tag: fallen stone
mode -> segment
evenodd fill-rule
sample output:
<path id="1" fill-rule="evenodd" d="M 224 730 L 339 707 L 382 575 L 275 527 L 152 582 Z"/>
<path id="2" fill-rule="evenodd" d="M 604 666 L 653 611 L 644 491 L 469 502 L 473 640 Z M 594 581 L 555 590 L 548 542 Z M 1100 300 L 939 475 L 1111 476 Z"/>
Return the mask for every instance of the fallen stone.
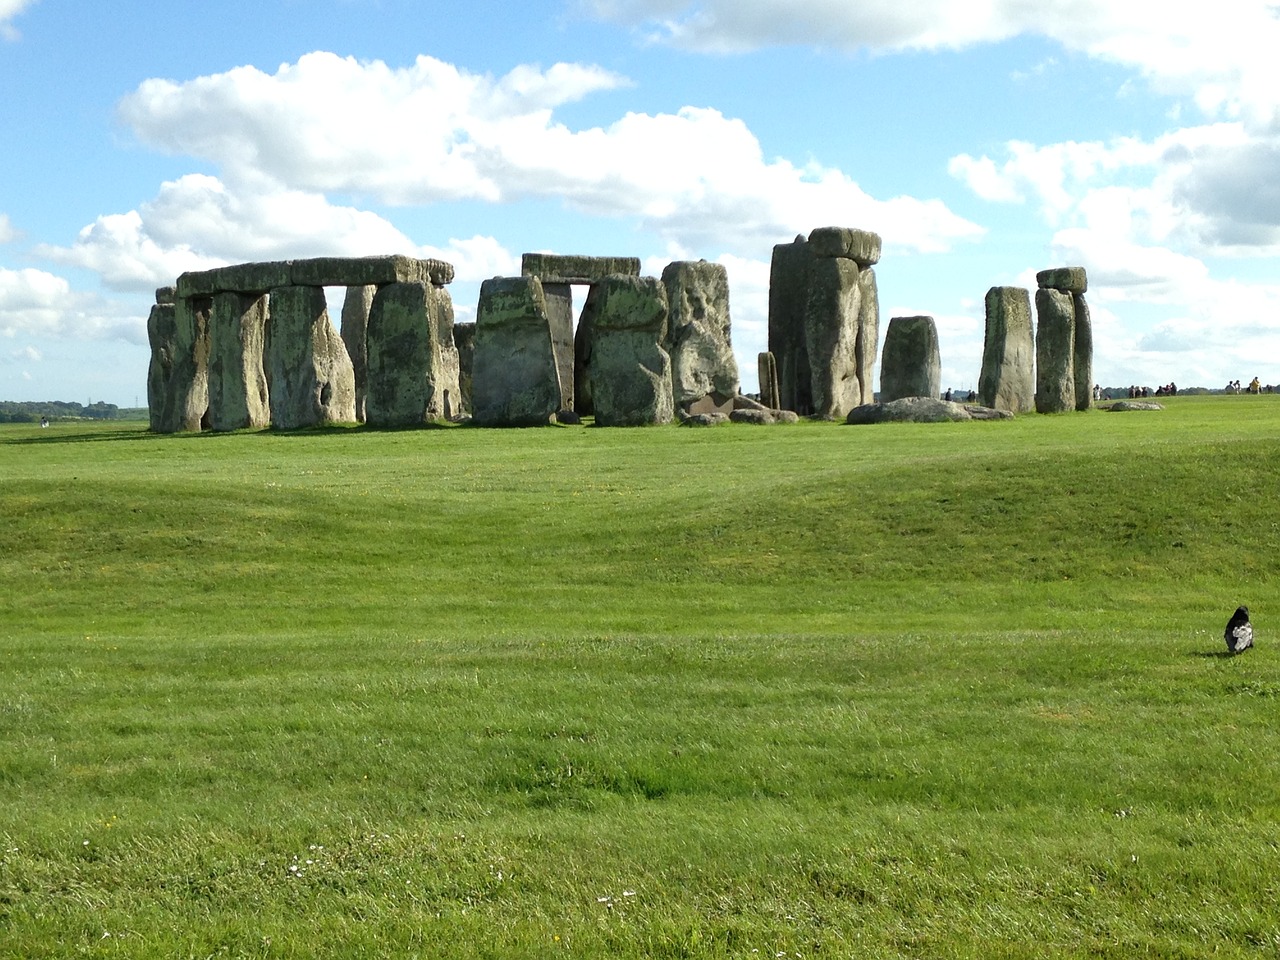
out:
<path id="1" fill-rule="evenodd" d="M 680 414 L 680 422 L 681 426 L 700 427 L 715 426 L 729 422 L 729 415 L 721 412 L 709 412 L 711 413 Z"/>
<path id="2" fill-rule="evenodd" d="M 756 425 L 772 425 L 777 421 L 770 410 L 736 409 L 729 414 L 729 418 L 732 422 Z"/>
<path id="3" fill-rule="evenodd" d="M 472 368 L 471 406 L 473 422 L 480 426 L 536 426 L 549 424 L 561 406 L 562 391 L 542 284 L 535 275 L 516 278 L 495 278 L 482 283 L 477 311 Z"/>
<path id="4" fill-rule="evenodd" d="M 861 405 L 850 411 L 845 422 L 854 425 L 893 422 L 935 422 L 968 421 L 974 419 L 973 413 L 963 405 L 931 397 L 911 396 L 885 402 Z"/>
<path id="5" fill-rule="evenodd" d="M 677 408 L 686 408 L 708 396 L 731 398 L 739 392 L 739 373 L 730 338 L 729 291 L 727 273 L 723 265 L 702 260 L 672 262 L 661 274 L 668 302 L 668 324 L 664 347 L 670 356 L 672 369 L 673 398 Z"/>
<path id="6" fill-rule="evenodd" d="M 555 416 L 556 422 L 567 425 L 580 425 L 583 419 L 575 412 L 571 410 L 563 409 L 558 411 Z"/>
<path id="7" fill-rule="evenodd" d="M 733 409 L 738 410 L 759 410 L 768 411 L 772 409 L 769 405 L 744 395 L 740 394 L 733 399 Z"/>
<path id="8" fill-rule="evenodd" d="M 775 409 L 770 411 L 773 416 L 776 423 L 781 424 L 794 424 L 799 422 L 799 415 L 792 411 Z"/>
<path id="9" fill-rule="evenodd" d="M 852 260 L 861 268 L 869 267 L 879 262 L 881 255 L 881 237 L 874 232 L 844 227 L 823 227 L 812 230 L 808 237 L 811 252 L 816 256 L 822 258 L 840 258 Z"/>
<path id="10" fill-rule="evenodd" d="M 317 286 L 284 286 L 270 291 L 270 327 L 267 349 L 267 370 L 270 387 L 271 422 L 274 429 L 293 429 L 335 423 L 355 423 L 355 388 L 353 367 L 341 338 L 329 319 L 324 290 Z"/>
<path id="11" fill-rule="evenodd" d="M 880 396 L 882 404 L 905 398 L 936 398 L 940 392 L 941 380 L 941 367 L 936 326 L 932 316 L 892 317 L 886 335 L 881 363 Z"/>
<path id="12" fill-rule="evenodd" d="M 543 283 L 578 284 L 591 284 L 610 275 L 640 276 L 640 258 L 622 257 L 597 257 L 540 253 L 525 253 L 522 257 L 522 276 L 537 276 Z"/>
<path id="13" fill-rule="evenodd" d="M 1036 291 L 1035 301 L 1037 317 L 1036 350 L 1037 355 L 1035 409 L 1040 413 L 1061 413 L 1075 410 L 1076 404 L 1074 366 L 1074 307 L 1072 295 L 1054 288 L 1042 288 Z"/>
<path id="14" fill-rule="evenodd" d="M 982 365 L 978 387 L 979 402 L 987 407 L 1019 413 L 1031 412 L 1035 403 L 1035 356 L 1030 294 L 1025 288 L 1008 286 L 990 287 L 985 298 L 986 325 Z"/>
<path id="15" fill-rule="evenodd" d="M 214 295 L 208 327 L 209 343 L 208 374 L 208 421 L 210 429 L 217 431 L 266 427 L 271 419 L 268 384 L 264 367 L 265 336 L 268 313 L 268 295 L 225 292 Z"/>
<path id="16" fill-rule="evenodd" d="M 1159 403 L 1150 401 L 1136 401 L 1123 400 L 1104 406 L 1100 406 L 1099 409 L 1108 411 L 1120 412 L 1143 411 L 1159 411 L 1164 409 L 1163 405 Z"/>
<path id="17" fill-rule="evenodd" d="M 1036 276 L 1039 289 L 1054 289 L 1069 293 L 1080 294 L 1087 292 L 1087 275 L 1084 267 L 1061 267 L 1039 271 Z"/>

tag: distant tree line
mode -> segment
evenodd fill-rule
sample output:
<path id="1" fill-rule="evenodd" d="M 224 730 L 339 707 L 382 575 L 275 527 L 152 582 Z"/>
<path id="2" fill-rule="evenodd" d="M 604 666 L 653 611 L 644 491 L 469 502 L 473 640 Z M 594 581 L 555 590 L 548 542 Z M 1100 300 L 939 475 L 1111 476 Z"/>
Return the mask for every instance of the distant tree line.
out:
<path id="1" fill-rule="evenodd" d="M 44 416 L 50 420 L 81 419 L 112 420 L 120 418 L 120 410 L 117 405 L 98 401 L 85 406 L 75 402 L 53 401 L 28 402 L 8 401 L 0 401 L 0 423 L 24 423 L 37 422 Z"/>

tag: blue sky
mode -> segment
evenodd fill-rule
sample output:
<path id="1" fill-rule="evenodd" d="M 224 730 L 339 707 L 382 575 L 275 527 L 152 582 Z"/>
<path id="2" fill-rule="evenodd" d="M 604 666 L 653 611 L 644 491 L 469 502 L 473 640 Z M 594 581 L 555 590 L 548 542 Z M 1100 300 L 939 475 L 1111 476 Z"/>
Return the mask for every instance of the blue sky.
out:
<path id="1" fill-rule="evenodd" d="M 873 229 L 885 238 L 878 274 L 883 332 L 890 316 L 930 314 L 938 321 L 945 384 L 976 386 L 983 336 L 983 295 L 994 284 L 1033 286 L 1036 269 L 1077 264 L 1088 268 L 1099 382 L 1220 386 L 1230 379 L 1280 381 L 1280 3 L 1258 0 L 1168 1 L 876 0 L 538 0 L 452 4 L 421 0 L 225 0 L 217 4 L 0 0 L 0 399 L 145 402 L 146 318 L 155 290 L 185 270 L 253 260 L 395 252 L 445 258 L 458 268 L 452 292 L 459 319 L 471 319 L 482 279 L 517 273 L 523 251 L 639 256 L 653 275 L 672 259 L 717 259 L 729 268 L 734 342 L 746 389 L 755 389 L 755 353 L 766 348 L 767 278 L 772 246 L 826 224 Z"/>

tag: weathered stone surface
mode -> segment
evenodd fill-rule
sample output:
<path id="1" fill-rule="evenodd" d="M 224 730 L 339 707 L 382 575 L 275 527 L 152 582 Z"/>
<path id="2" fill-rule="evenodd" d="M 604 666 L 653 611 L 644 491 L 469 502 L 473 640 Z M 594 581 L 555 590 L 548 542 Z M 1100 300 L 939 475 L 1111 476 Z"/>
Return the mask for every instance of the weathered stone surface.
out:
<path id="1" fill-rule="evenodd" d="M 862 405 L 849 412 L 846 423 L 856 425 L 891 422 L 944 422 L 998 419 L 1012 419 L 1012 413 L 974 405 L 960 404 L 924 396 L 911 396 L 885 402 Z"/>
<path id="2" fill-rule="evenodd" d="M 274 288 L 287 285 L 291 282 L 290 261 L 274 261 L 249 263 L 222 267 L 204 271 L 187 272 L 178 277 L 176 291 L 178 298 L 207 297 L 223 292 L 264 293 Z"/>
<path id="3" fill-rule="evenodd" d="M 678 406 L 675 408 L 677 413 L 683 413 L 695 414 L 717 412 L 730 413 L 735 407 L 735 397 L 713 394 L 707 394 L 683 407 Z"/>
<path id="4" fill-rule="evenodd" d="M 860 270 L 858 279 L 860 291 L 855 350 L 857 376 L 860 384 L 860 403 L 874 403 L 874 370 L 878 349 L 879 315 L 878 285 L 874 269 L 868 266 Z"/>
<path id="5" fill-rule="evenodd" d="M 804 321 L 806 348 L 810 369 L 810 415 L 828 419 L 839 419 L 861 402 L 862 389 L 858 376 L 857 341 L 861 296 L 858 266 L 851 260 L 840 258 L 814 259 L 809 270 L 809 286 Z"/>
<path id="6" fill-rule="evenodd" d="M 701 260 L 672 262 L 664 270 L 661 278 L 666 291 L 669 310 L 667 332 L 664 346 L 671 359 L 674 402 L 678 408 L 688 408 L 707 396 L 714 396 L 720 404 L 739 393 L 739 373 L 731 342 L 728 278 L 724 265 Z"/>
<path id="7" fill-rule="evenodd" d="M 941 366 L 936 325 L 931 315 L 910 317 L 895 317 L 890 320 L 884 345 L 881 365 L 880 398 L 882 404 L 909 397 L 937 399 L 941 387 Z"/>
<path id="8" fill-rule="evenodd" d="M 824 227 L 811 230 L 808 239 L 811 252 L 816 256 L 822 258 L 840 258 L 852 260 L 861 268 L 869 267 L 879 262 L 881 255 L 881 237 L 874 232 L 844 227 Z"/>
<path id="9" fill-rule="evenodd" d="M 1064 292 L 1082 294 L 1087 292 L 1087 275 L 1084 267 L 1062 267 L 1044 270 L 1037 273 L 1037 281 L 1039 289 L 1056 289 Z"/>
<path id="10" fill-rule="evenodd" d="M 594 336 L 594 308 L 589 295 L 579 317 L 574 342 L 574 411 L 581 416 L 591 416 L 594 412 L 590 373 Z"/>
<path id="11" fill-rule="evenodd" d="M 756 425 L 774 425 L 777 421 L 771 410 L 736 409 L 729 414 L 729 418 L 732 422 Z"/>
<path id="12" fill-rule="evenodd" d="M 665 286 L 656 278 L 613 275 L 592 285 L 584 312 L 591 311 L 593 328 L 589 373 L 595 422 L 599 426 L 631 426 L 670 423 L 674 416 L 670 357 L 663 347 L 668 321 L 668 306 Z"/>
<path id="13" fill-rule="evenodd" d="M 447 288 L 442 285 L 430 284 L 428 294 L 434 301 L 435 332 L 440 355 L 440 385 L 437 390 L 445 419 L 455 419 L 464 415 L 467 409 L 463 400 L 461 386 L 461 359 L 454 337 L 455 315 L 452 299 Z"/>
<path id="14" fill-rule="evenodd" d="M 172 305 L 176 304 L 177 294 L 175 286 L 165 286 L 155 289 L 155 303 L 158 305 Z"/>
<path id="15" fill-rule="evenodd" d="M 1035 408 L 1035 355 L 1030 293 L 1023 287 L 1001 286 L 989 288 L 985 300 L 986 325 L 983 358 L 978 388 L 979 402 L 984 406 L 1023 414 Z"/>
<path id="16" fill-rule="evenodd" d="M 729 414 L 721 412 L 709 412 L 692 414 L 679 413 L 679 417 L 681 426 L 700 427 L 715 426 L 729 422 Z"/>
<path id="17" fill-rule="evenodd" d="M 472 366 L 472 422 L 482 426 L 527 426 L 548 424 L 560 408 L 562 392 L 542 284 L 535 275 L 517 278 L 495 278 L 482 283 L 477 313 Z"/>
<path id="18" fill-rule="evenodd" d="M 202 428 L 208 409 L 208 355 L 209 351 L 208 324 L 213 301 L 209 298 L 188 298 L 180 297 L 175 305 L 173 361 L 160 424 L 155 429 L 159 432 L 198 431 Z"/>
<path id="19" fill-rule="evenodd" d="M 414 258 L 398 255 L 352 258 L 314 258 L 291 261 L 291 284 L 301 286 L 348 286 L 383 285 L 393 283 L 419 283 L 445 286 L 455 278 L 452 264 L 439 260 Z"/>
<path id="20" fill-rule="evenodd" d="M 324 291 L 321 287 L 292 285 L 273 289 L 270 293 L 270 318 L 266 366 L 269 382 L 272 426 L 277 429 L 292 429 L 331 423 L 356 422 L 354 369 L 341 338 L 329 318 Z"/>
<path id="21" fill-rule="evenodd" d="M 263 363 L 268 309 L 268 296 L 227 292 L 214 295 L 209 323 L 208 396 L 208 420 L 210 429 L 217 431 L 266 427 L 271 419 L 268 385 Z"/>
<path id="22" fill-rule="evenodd" d="M 440 325 L 440 305 L 437 301 L 434 286 L 426 283 L 387 284 L 378 289 L 371 306 L 367 329 L 368 391 L 366 403 L 366 422 L 375 427 L 407 427 L 446 417 L 447 397 L 456 399 L 458 391 L 456 372 L 450 378 L 444 364 Z M 449 344 L 452 348 L 452 330 L 450 325 Z"/>
<path id="23" fill-rule="evenodd" d="M 780 405 L 780 390 L 779 386 L 776 359 L 772 353 L 766 351 L 758 354 L 758 378 L 761 401 L 767 407 L 777 409 Z"/>
<path id="24" fill-rule="evenodd" d="M 464 413 L 473 409 L 472 404 L 472 381 L 475 335 L 475 323 L 455 323 L 453 329 L 453 339 L 459 362 L 459 376 L 460 412 Z"/>
<path id="25" fill-rule="evenodd" d="M 151 309 L 147 325 L 151 356 L 148 369 L 147 390 L 150 430 L 163 433 L 164 411 L 175 359 L 176 339 L 175 305 L 173 301 L 165 302 L 157 295 L 157 302 Z"/>
<path id="26" fill-rule="evenodd" d="M 761 410 L 767 411 L 773 409 L 767 405 L 744 395 L 740 394 L 733 399 L 732 409 Z"/>
<path id="27" fill-rule="evenodd" d="M 537 276 L 543 283 L 572 284 L 591 284 L 610 275 L 640 276 L 640 262 L 638 258 L 624 257 L 597 257 L 540 253 L 525 253 L 522 257 L 522 276 Z"/>
<path id="28" fill-rule="evenodd" d="M 374 296 L 378 288 L 374 285 L 347 286 L 341 313 L 340 334 L 352 363 L 355 382 L 355 400 L 357 422 L 366 422 L 367 376 L 367 326 Z"/>
<path id="29" fill-rule="evenodd" d="M 1084 294 L 1073 294 L 1074 325 L 1073 369 L 1075 390 L 1075 406 L 1078 411 L 1089 410 L 1093 404 L 1093 343 L 1091 317 Z"/>
<path id="30" fill-rule="evenodd" d="M 1075 410 L 1074 341 L 1075 343 L 1073 295 L 1053 288 L 1042 288 L 1036 291 L 1035 301 L 1037 317 L 1036 350 L 1037 359 L 1035 407 L 1038 413 L 1060 413 Z"/>
<path id="31" fill-rule="evenodd" d="M 770 273 L 768 318 L 768 350 L 775 356 L 779 388 L 778 406 L 805 415 L 813 411 L 810 365 L 805 333 L 805 317 L 808 298 L 809 272 L 815 259 L 804 236 L 797 236 L 793 243 L 774 245 Z"/>
<path id="32" fill-rule="evenodd" d="M 548 320 L 562 391 L 560 410 L 574 410 L 574 316 L 571 284 L 566 283 L 550 282 L 543 280 L 542 287 L 547 307 Z"/>
<path id="33" fill-rule="evenodd" d="M 1163 410 L 1164 406 L 1158 402 L 1150 401 L 1137 401 L 1121 400 L 1106 406 L 1098 408 L 1107 411 L 1122 412 L 1143 411 L 1156 411 Z"/>

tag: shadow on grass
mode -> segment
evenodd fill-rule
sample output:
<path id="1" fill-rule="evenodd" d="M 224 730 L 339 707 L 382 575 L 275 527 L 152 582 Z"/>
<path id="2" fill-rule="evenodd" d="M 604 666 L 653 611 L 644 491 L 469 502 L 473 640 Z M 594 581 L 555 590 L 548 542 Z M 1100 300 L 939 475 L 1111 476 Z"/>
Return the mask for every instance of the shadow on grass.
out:
<path id="1" fill-rule="evenodd" d="M 1194 651 L 1187 655 L 1198 658 L 1213 659 L 1230 659 L 1240 655 L 1226 650 L 1220 650 L 1216 651 Z"/>
<path id="2" fill-rule="evenodd" d="M 275 439 L 308 438 L 335 436 L 354 436 L 368 434 L 431 432 L 470 428 L 470 421 L 462 424 L 425 422 L 421 424 L 399 427 L 373 427 L 363 424 L 338 424 L 282 430 L 268 428 L 225 431 L 183 431 L 166 434 L 155 433 L 148 429 L 126 429 L 68 433 L 48 431 L 35 436 L 0 438 L 0 445 L 42 445 L 152 440 L 166 438 L 193 440 L 199 442 L 216 442 L 222 439 L 250 434 Z"/>
<path id="3" fill-rule="evenodd" d="M 157 435 L 145 430 L 112 430 L 100 432 L 67 434 L 57 433 L 42 434 L 38 436 L 9 438 L 0 439 L 0 444 L 9 445 L 39 445 L 147 440 Z"/>

